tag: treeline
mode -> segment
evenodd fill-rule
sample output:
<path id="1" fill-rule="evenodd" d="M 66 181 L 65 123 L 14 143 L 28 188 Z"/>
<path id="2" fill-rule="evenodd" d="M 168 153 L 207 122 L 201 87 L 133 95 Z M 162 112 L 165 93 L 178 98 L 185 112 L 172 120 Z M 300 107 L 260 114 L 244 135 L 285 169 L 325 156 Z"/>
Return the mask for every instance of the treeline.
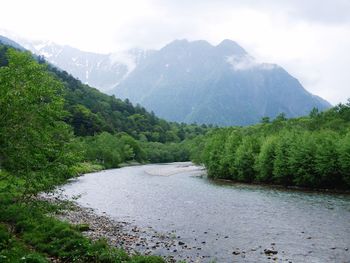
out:
<path id="1" fill-rule="evenodd" d="M 291 119 L 286 119 L 282 113 L 275 120 L 271 121 L 267 118 L 263 118 L 261 124 L 248 127 L 236 127 L 216 129 L 212 131 L 206 136 L 195 139 L 191 149 L 191 157 L 193 161 L 204 164 L 208 171 L 208 176 L 212 178 L 220 178 L 249 183 L 253 182 L 314 188 L 329 188 L 350 189 L 350 101 L 346 104 L 340 104 L 325 112 L 319 112 L 315 109 L 306 117 Z"/>
<path id="2" fill-rule="evenodd" d="M 71 143 L 70 148 L 75 155 L 81 157 L 81 161 L 85 161 L 100 165 L 104 168 L 114 168 L 124 163 L 133 162 L 135 161 L 139 163 L 149 162 L 152 163 L 160 163 L 182 161 L 189 161 L 189 151 L 185 146 L 185 142 L 177 143 L 166 143 L 141 141 L 137 140 L 125 133 L 120 133 L 114 134 L 103 132 L 97 135 L 77 138 Z"/>

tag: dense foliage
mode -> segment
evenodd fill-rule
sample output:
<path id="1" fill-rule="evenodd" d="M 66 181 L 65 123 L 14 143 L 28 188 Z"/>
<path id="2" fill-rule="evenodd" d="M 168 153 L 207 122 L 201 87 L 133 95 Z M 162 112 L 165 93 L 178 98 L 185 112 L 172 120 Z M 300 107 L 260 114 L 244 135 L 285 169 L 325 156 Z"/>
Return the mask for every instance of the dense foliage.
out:
<path id="1" fill-rule="evenodd" d="M 61 94 L 63 89 L 61 83 L 46 72 L 44 66 L 40 65 L 33 60 L 29 54 L 21 53 L 8 49 L 8 66 L 0 68 L 0 168 L 25 179 L 27 190 L 36 191 L 42 187 L 47 188 L 46 181 L 69 177 L 69 168 L 77 161 L 76 157 L 72 156 L 67 148 L 72 138 L 71 128 L 63 120 L 67 113 L 64 109 L 64 102 Z"/>
<path id="2" fill-rule="evenodd" d="M 22 52 L 0 45 L 0 223 L 0 262 L 48 262 L 48 256 L 58 258 L 63 262 L 164 262 L 160 257 L 127 256 L 125 252 L 113 249 L 102 242 L 91 242 L 66 223 L 62 223 L 45 214 L 50 211 L 40 209 L 30 197 L 41 191 L 49 190 L 79 173 L 92 171 L 98 169 L 117 167 L 122 163 L 131 161 L 144 162 L 150 161 L 155 162 L 173 161 L 188 158 L 188 153 L 181 150 L 178 142 L 204 132 L 207 128 L 194 125 L 172 124 L 157 118 L 140 107 L 135 107 L 129 103 L 102 94 L 43 62 L 38 63 L 30 53 Z M 65 76 L 64 83 L 61 76 Z"/>
<path id="3" fill-rule="evenodd" d="M 193 143 L 191 150 L 192 160 L 205 165 L 208 171 L 208 175 L 213 178 L 220 178 L 243 182 L 257 182 L 290 186 L 297 186 L 315 188 L 331 188 L 350 189 L 350 101 L 346 104 L 340 104 L 325 112 L 318 112 L 315 108 L 308 117 L 286 120 L 283 113 L 271 122 L 268 118 L 264 118 L 261 124 L 248 127 L 236 127 L 216 129 Z"/>

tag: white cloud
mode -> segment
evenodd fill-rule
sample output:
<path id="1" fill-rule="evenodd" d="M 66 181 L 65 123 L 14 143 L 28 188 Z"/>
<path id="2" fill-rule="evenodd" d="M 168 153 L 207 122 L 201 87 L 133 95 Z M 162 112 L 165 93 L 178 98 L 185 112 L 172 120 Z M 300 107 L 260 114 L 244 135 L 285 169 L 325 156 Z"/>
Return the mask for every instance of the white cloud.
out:
<path id="1" fill-rule="evenodd" d="M 270 0 L 247 0 L 243 1 L 233 0 L 179 0 L 175 1 L 167 0 L 101 0 L 97 1 L 89 0 L 49 0 L 3 0 L 1 4 L 3 12 L 0 17 L 0 27 L 28 38 L 51 40 L 60 44 L 67 44 L 84 50 L 105 53 L 115 52 L 133 47 L 150 48 L 159 48 L 173 40 L 186 38 L 190 40 L 205 39 L 215 44 L 227 38 L 237 41 L 259 62 L 277 63 L 299 79 L 306 89 L 334 103 L 345 102 L 350 95 L 350 76 L 347 69 L 350 59 L 350 0 L 286 0 L 282 1 Z"/>
<path id="2" fill-rule="evenodd" d="M 254 68 L 258 65 L 252 57 L 248 55 L 238 56 L 233 56 L 235 55 L 227 57 L 227 61 L 232 67 L 232 68 L 234 71 L 247 70 Z"/>
<path id="3" fill-rule="evenodd" d="M 246 54 L 244 55 L 238 56 L 232 55 L 234 56 L 228 56 L 226 60 L 232 67 L 233 71 L 241 71 L 253 69 L 257 68 L 265 70 L 270 70 L 274 69 L 278 66 L 277 65 L 268 63 L 259 63 L 251 56 Z"/>

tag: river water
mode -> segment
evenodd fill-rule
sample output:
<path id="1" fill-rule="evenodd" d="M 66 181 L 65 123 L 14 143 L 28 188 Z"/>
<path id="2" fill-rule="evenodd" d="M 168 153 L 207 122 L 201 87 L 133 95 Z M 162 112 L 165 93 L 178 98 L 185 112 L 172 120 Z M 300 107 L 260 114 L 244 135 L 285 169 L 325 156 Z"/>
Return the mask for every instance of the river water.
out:
<path id="1" fill-rule="evenodd" d="M 174 253 L 177 258 L 190 258 L 199 262 L 280 262 L 350 262 L 350 195 L 294 191 L 261 186 L 217 182 L 206 179 L 204 170 L 189 163 L 173 163 L 162 165 L 143 165 L 110 170 L 85 175 L 64 186 L 64 193 L 70 198 L 79 195 L 77 202 L 83 206 L 93 208 L 98 213 L 103 213 L 118 221 L 126 221 L 141 227 L 154 229 L 161 233 L 169 234 L 181 241 L 175 252 L 160 250 L 154 254 Z M 268 253 L 267 249 L 273 251 L 278 254 Z"/>

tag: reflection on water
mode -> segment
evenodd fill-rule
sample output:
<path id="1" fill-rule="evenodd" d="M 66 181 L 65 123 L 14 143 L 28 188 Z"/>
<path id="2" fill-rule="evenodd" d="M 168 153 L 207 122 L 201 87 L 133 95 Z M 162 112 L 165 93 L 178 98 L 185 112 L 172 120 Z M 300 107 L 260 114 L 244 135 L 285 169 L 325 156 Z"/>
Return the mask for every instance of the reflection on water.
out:
<path id="1" fill-rule="evenodd" d="M 159 231 L 175 233 L 189 246 L 200 248 L 200 254 L 221 262 L 350 262 L 350 196 L 285 190 L 260 186 L 214 182 L 201 177 L 203 171 L 187 164 L 181 164 L 135 166 L 99 172 L 81 177 L 75 182 L 65 186 L 65 193 L 69 196 L 81 194 L 80 204 L 94 208 L 99 212 L 105 212 L 114 219 L 129 221 L 141 227 L 152 227 Z M 263 249 L 270 249 L 279 253 L 271 255 L 265 253 Z M 180 166 L 179 174 L 174 172 Z M 155 174 L 158 169 L 161 176 Z"/>

